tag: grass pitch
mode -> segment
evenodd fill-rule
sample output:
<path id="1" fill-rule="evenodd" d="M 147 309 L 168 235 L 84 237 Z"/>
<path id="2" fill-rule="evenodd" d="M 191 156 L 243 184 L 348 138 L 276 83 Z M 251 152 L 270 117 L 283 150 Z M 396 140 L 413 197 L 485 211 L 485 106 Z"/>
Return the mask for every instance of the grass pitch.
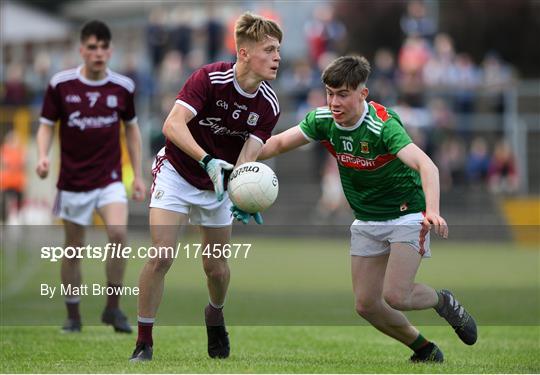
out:
<path id="1" fill-rule="evenodd" d="M 449 327 L 423 327 L 422 332 L 440 346 L 446 356 L 444 364 L 408 364 L 409 349 L 384 336 L 371 327 L 306 326 L 302 327 L 256 327 L 234 326 L 229 329 L 231 337 L 231 357 L 225 360 L 214 360 L 207 357 L 204 327 L 157 327 L 155 331 L 155 353 L 153 362 L 132 364 L 127 360 L 133 349 L 135 337 L 113 333 L 109 327 L 85 327 L 82 334 L 61 335 L 57 327 L 5 327 L 1 329 L 2 343 L 0 360 L 2 373 L 257 373 L 539 373 L 540 327 L 479 327 L 480 338 L 476 345 L 469 347 L 461 343 Z"/>
<path id="2" fill-rule="evenodd" d="M 178 259 L 167 275 L 165 292 L 154 334 L 155 345 L 154 362 L 133 365 L 127 361 L 134 347 L 135 335 L 114 334 L 110 327 L 100 326 L 99 317 L 104 301 L 103 297 L 82 297 L 83 333 L 70 335 L 60 334 L 59 329 L 65 315 L 62 296 L 49 299 L 39 295 L 39 283 L 58 283 L 59 264 L 33 259 L 38 253 L 22 244 L 14 259 L 5 248 L 2 252 L 0 354 L 0 370 L 5 373 L 316 373 L 540 373 L 540 310 L 539 249 L 521 249 L 508 244 L 455 243 L 438 241 L 432 245 L 433 258 L 422 263 L 417 280 L 439 288 L 445 287 L 452 290 L 479 322 L 479 341 L 472 347 L 465 346 L 433 311 L 406 313 L 414 324 L 421 326 L 421 332 L 440 346 L 445 355 L 445 363 L 441 365 L 410 364 L 407 360 L 411 353 L 409 349 L 368 326 L 354 312 L 347 239 L 339 240 L 234 237 L 234 242 L 253 243 L 248 259 L 230 259 L 232 278 L 225 313 L 231 338 L 231 357 L 226 360 L 210 360 L 206 354 L 206 338 L 202 310 L 208 299 L 200 259 Z M 83 276 L 86 283 L 103 282 L 103 263 L 86 259 L 83 263 Z M 143 261 L 135 259 L 129 265 L 125 285 L 135 285 Z M 136 315 L 136 297 L 122 297 L 122 306 L 134 324 Z"/>

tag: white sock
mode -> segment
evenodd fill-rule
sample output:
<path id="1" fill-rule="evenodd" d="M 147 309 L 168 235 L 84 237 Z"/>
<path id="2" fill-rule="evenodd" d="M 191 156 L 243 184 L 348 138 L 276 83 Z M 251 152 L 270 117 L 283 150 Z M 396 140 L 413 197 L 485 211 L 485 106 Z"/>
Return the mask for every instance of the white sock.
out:
<path id="1" fill-rule="evenodd" d="M 147 318 L 139 316 L 138 315 L 137 320 L 138 322 L 146 324 L 153 324 L 155 322 L 155 318 Z"/>
<path id="2" fill-rule="evenodd" d="M 210 300 L 209 299 L 209 304 L 213 307 L 217 309 L 222 309 L 224 305 L 224 303 L 219 305 L 214 303 Z"/>

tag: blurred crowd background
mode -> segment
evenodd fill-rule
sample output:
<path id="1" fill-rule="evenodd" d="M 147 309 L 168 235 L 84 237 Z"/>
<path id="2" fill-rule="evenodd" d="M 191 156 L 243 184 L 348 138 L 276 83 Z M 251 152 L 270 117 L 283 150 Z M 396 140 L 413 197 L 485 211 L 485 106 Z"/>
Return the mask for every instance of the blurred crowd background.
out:
<path id="1" fill-rule="evenodd" d="M 271 83 L 279 97 L 282 112 L 276 133 L 297 124 L 309 109 L 325 104 L 325 94 L 320 79 L 321 70 L 338 55 L 354 53 L 366 56 L 372 64 L 369 98 L 397 111 L 415 142 L 430 155 L 439 167 L 444 200 L 449 210 L 471 210 L 479 215 L 495 212 L 501 199 L 536 196 L 540 193 L 540 171 L 537 165 L 540 155 L 540 49 L 535 41 L 540 34 L 540 1 L 531 0 L 387 1 L 202 1 L 192 2 L 63 0 L 54 2 L 3 0 L 2 5 L 2 61 L 0 93 L 3 218 L 26 205 L 32 207 L 29 222 L 38 222 L 40 208 L 44 218 L 54 198 L 56 172 L 44 183 L 35 178 L 35 134 L 44 93 L 51 76 L 58 71 L 79 65 L 78 44 L 79 29 L 83 22 L 95 18 L 106 21 L 112 29 L 114 49 L 110 67 L 136 81 L 138 117 L 143 136 L 143 151 L 148 185 L 152 159 L 164 142 L 161 126 L 186 78 L 196 69 L 208 62 L 235 59 L 233 29 L 236 16 L 247 10 L 275 19 L 283 27 L 282 60 L 277 81 Z M 335 218 L 348 212 L 341 190 L 335 164 L 323 148 L 315 145 L 272 162 L 283 188 L 274 212 L 276 216 L 290 217 L 292 210 L 308 210 L 316 223 L 340 222 Z"/>

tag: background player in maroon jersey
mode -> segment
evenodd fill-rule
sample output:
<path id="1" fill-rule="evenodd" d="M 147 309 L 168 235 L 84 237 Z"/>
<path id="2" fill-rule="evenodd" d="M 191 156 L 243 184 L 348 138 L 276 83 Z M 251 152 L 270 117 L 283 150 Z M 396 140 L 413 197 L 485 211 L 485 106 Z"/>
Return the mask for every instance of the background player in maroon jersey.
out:
<path id="1" fill-rule="evenodd" d="M 84 63 L 77 68 L 58 73 L 51 80 L 44 101 L 37 138 L 38 148 L 38 163 L 36 171 L 40 178 L 47 178 L 50 165 L 48 154 L 52 141 L 56 121 L 60 122 L 61 167 L 57 185 L 58 191 L 54 209 L 56 214 L 63 219 L 65 232 L 65 246 L 84 246 L 85 226 L 91 224 L 94 208 L 104 221 L 110 242 L 120 244 L 126 243 L 127 205 L 126 191 L 122 183 L 120 136 L 120 120 L 125 123 L 128 150 L 135 176 L 133 184 L 133 199 L 143 201 L 145 197 L 145 186 L 141 176 L 141 138 L 134 107 L 134 84 L 132 80 L 109 70 L 107 64 L 112 52 L 110 29 L 101 21 L 91 21 L 83 26 L 80 37 L 80 53 Z M 119 295 L 109 295 L 102 316 L 102 321 L 113 326 L 115 331 L 131 333 L 131 329 L 124 314 L 119 309 Z M 63 258 L 61 266 L 61 278 L 64 285 L 81 286 L 80 260 Z M 66 332 L 77 332 L 81 330 L 78 296 L 66 296 L 68 318 L 62 329 Z M 106 270 L 108 286 L 121 286 L 126 264 L 125 259 L 107 259 Z"/>
<path id="2" fill-rule="evenodd" d="M 279 106 L 276 95 L 266 81 L 275 79 L 280 61 L 279 49 L 282 36 L 281 30 L 275 22 L 246 12 L 238 19 L 235 29 L 237 63 L 219 62 L 202 67 L 187 80 L 164 124 L 163 131 L 167 138 L 166 146 L 158 155 L 154 164 L 150 219 L 153 246 L 175 247 L 180 227 L 189 222 L 200 226 L 204 247 L 222 246 L 230 241 L 232 222 L 231 203 L 225 191 L 226 185 L 225 170 L 233 169 L 233 165 L 256 160 L 264 143 L 270 136 L 279 116 Z M 152 356 L 152 328 L 163 291 L 165 275 L 174 260 L 170 256 L 148 260 L 141 273 L 139 283 L 140 287 L 138 321 L 139 333 L 132 360 L 150 360 Z M 227 259 L 202 256 L 203 267 L 206 274 L 209 292 L 209 303 L 205 310 L 205 319 L 208 337 L 208 353 L 210 357 L 226 358 L 229 354 L 229 341 L 222 312 L 230 277 Z M 249 215 L 235 208 L 235 215 L 249 219 Z M 259 213 L 255 218 L 259 224 L 263 221 Z"/>

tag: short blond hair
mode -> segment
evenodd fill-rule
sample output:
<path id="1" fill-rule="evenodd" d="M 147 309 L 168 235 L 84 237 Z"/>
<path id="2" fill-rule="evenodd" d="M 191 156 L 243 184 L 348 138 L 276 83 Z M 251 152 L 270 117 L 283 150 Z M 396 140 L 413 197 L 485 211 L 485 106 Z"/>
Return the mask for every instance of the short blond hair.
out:
<path id="1" fill-rule="evenodd" d="M 240 16 L 236 22 L 235 27 L 235 42 L 237 47 L 247 42 L 259 42 L 263 40 L 268 36 L 275 38 L 281 43 L 283 34 L 281 29 L 277 23 L 269 19 L 248 12 L 246 12 Z"/>

